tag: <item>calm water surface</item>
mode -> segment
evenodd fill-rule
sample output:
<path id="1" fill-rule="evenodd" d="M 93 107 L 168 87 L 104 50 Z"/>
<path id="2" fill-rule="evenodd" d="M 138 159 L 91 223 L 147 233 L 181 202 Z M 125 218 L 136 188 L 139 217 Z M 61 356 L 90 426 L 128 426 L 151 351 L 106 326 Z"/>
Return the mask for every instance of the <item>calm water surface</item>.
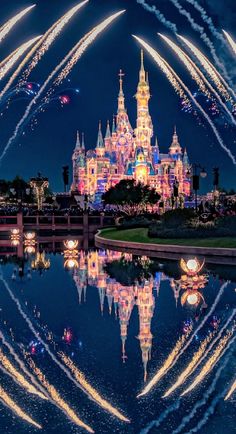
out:
<path id="1" fill-rule="evenodd" d="M 19 272 L 23 261 L 2 261 L 0 286 L 1 330 L 7 341 L 26 366 L 32 360 L 43 373 L 48 381 L 82 420 L 100 434 L 170 433 L 175 432 L 187 433 L 194 432 L 214 434 L 235 434 L 235 395 L 227 401 L 216 398 L 229 388 L 235 377 L 235 347 L 232 334 L 228 341 L 229 348 L 203 381 L 180 401 L 178 410 L 170 411 L 159 426 L 148 427 L 150 422 L 159 418 L 165 410 L 177 403 L 180 395 L 193 380 L 213 353 L 219 342 L 220 338 L 204 360 L 183 385 L 167 398 L 162 398 L 163 393 L 170 387 L 192 359 L 193 355 L 210 332 L 215 333 L 211 341 L 218 335 L 235 308 L 236 295 L 234 278 L 225 285 L 214 309 L 209 313 L 223 285 L 232 273 L 232 268 L 210 271 L 205 267 L 199 274 L 208 273 L 208 280 L 203 287 L 188 296 L 180 286 L 181 270 L 176 262 L 161 265 L 146 258 L 138 258 L 112 251 L 92 250 L 86 253 L 80 250 L 78 258 L 78 268 L 66 270 L 64 254 L 45 254 L 48 261 L 48 270 L 31 270 L 31 264 L 34 254 L 25 260 L 23 273 Z M 1 386 L 18 405 L 42 427 L 41 431 L 24 421 L 12 412 L 9 407 L 0 404 L 0 433 L 28 434 L 38 432 L 45 434 L 67 434 L 87 432 L 77 426 L 53 404 L 25 391 L 7 372 L 1 369 Z M 130 423 L 123 422 L 105 410 L 86 393 L 79 388 L 66 374 L 52 359 L 60 360 L 59 352 L 63 352 L 84 375 L 88 383 L 105 399 L 129 419 Z M 188 341 L 199 327 L 198 331 L 175 365 L 166 374 L 146 395 L 137 399 L 138 395 L 162 366 L 181 336 Z M 19 366 L 7 347 L 1 343 L 1 350 L 19 371 Z M 34 334 L 25 319 L 26 315 L 36 332 L 46 343 L 53 357 L 46 351 L 45 347 Z M 177 430 L 183 419 L 189 415 L 198 402 L 194 415 L 181 430 Z M 222 335 L 234 326 L 231 320 Z M 205 418 L 208 422 L 192 431 Z M 203 326 L 198 326 L 209 315 Z M 206 395 L 213 382 L 212 390 Z M 226 367 L 219 371 L 223 363 Z M 207 415 L 212 407 L 212 414 Z"/>

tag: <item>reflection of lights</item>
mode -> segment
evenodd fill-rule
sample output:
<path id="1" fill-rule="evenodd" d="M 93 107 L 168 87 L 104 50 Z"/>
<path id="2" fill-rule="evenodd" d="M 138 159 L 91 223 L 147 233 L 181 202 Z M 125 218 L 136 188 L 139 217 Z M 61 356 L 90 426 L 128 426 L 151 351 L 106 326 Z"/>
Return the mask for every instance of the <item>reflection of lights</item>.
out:
<path id="1" fill-rule="evenodd" d="M 78 240 L 68 240 L 64 241 L 64 244 L 66 248 L 70 250 L 74 250 L 78 245 Z"/>
<path id="2" fill-rule="evenodd" d="M 71 269 L 76 268 L 80 267 L 79 266 L 79 265 L 78 261 L 74 258 L 70 258 L 66 260 L 64 264 L 64 267 L 67 268 Z"/>
<path id="3" fill-rule="evenodd" d="M 189 294 L 187 297 L 187 302 L 191 305 L 195 305 L 198 301 L 198 297 L 196 293 L 191 293 L 193 294 Z"/>
<path id="4" fill-rule="evenodd" d="M 33 246 L 26 246 L 24 250 L 26 252 L 24 253 L 33 254 L 35 253 L 35 247 Z"/>
<path id="5" fill-rule="evenodd" d="M 195 275 L 201 271 L 204 265 L 204 260 L 201 265 L 197 258 L 189 259 L 187 262 L 182 258 L 180 262 L 180 265 L 182 269 L 186 274 L 191 276 Z"/>
<path id="6" fill-rule="evenodd" d="M 20 243 L 19 239 L 17 239 L 13 238 L 11 241 L 12 245 L 14 246 L 18 246 Z"/>
<path id="7" fill-rule="evenodd" d="M 190 289 L 190 290 L 185 291 L 181 297 L 181 302 L 182 306 L 187 302 L 189 305 L 194 306 L 198 305 L 202 299 L 203 303 L 204 301 L 204 299 L 202 295 L 199 291 Z"/>
<path id="8" fill-rule="evenodd" d="M 65 240 L 64 243 L 65 248 L 66 246 L 66 250 L 64 250 L 64 259 L 65 257 L 64 267 L 70 269 L 78 268 L 79 267 L 78 258 L 77 260 L 78 256 L 79 253 L 77 249 L 78 244 L 78 240 Z"/>
<path id="9" fill-rule="evenodd" d="M 46 259 L 45 254 L 45 252 L 39 253 L 41 252 L 37 252 L 36 257 L 33 261 L 32 259 L 31 265 L 32 269 L 36 269 L 40 270 L 49 269 L 50 267 L 50 259 Z"/>

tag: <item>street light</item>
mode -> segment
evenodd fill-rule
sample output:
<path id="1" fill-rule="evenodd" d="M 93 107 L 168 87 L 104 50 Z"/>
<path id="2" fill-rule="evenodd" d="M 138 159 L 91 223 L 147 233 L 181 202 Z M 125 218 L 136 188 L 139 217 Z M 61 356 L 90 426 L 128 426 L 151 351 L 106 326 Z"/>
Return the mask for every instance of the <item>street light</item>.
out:
<path id="1" fill-rule="evenodd" d="M 195 202 L 195 207 L 196 213 L 198 208 L 197 197 L 198 191 L 200 187 L 200 178 L 206 178 L 207 174 L 206 170 L 199 164 L 198 163 L 194 163 L 192 166 L 192 187 L 194 192 Z M 191 172 L 189 171 L 186 173 L 190 176 L 191 176 Z M 198 173 L 198 168 L 201 171 L 199 172 Z"/>

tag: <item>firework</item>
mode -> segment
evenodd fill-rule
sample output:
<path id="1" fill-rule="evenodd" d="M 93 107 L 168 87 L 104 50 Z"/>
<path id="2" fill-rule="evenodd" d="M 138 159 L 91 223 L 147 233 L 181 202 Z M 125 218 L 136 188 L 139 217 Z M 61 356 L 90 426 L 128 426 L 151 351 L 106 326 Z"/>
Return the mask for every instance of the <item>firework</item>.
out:
<path id="1" fill-rule="evenodd" d="M 235 55 L 236 53 L 236 43 L 230 35 L 229 35 L 224 29 L 223 32 L 225 35 L 234 53 Z"/>
<path id="2" fill-rule="evenodd" d="M 193 80 L 195 80 L 199 87 L 200 91 L 202 91 L 207 98 L 212 99 L 212 96 L 208 89 L 212 92 L 225 111 L 229 116 L 232 122 L 236 125 L 236 122 L 232 114 L 222 100 L 219 95 L 209 82 L 201 71 L 187 54 L 168 38 L 162 34 L 158 33 L 167 43 L 174 51 L 187 68 Z"/>
<path id="3" fill-rule="evenodd" d="M 173 366 L 174 362 L 180 351 L 182 349 L 192 330 L 190 326 L 188 333 L 185 334 L 180 337 L 175 346 L 162 366 L 155 375 L 152 379 L 139 395 L 136 397 L 138 398 L 148 393 L 161 379 L 171 368 Z"/>
<path id="4" fill-rule="evenodd" d="M 231 102 L 231 104 L 235 104 L 234 103 L 230 94 L 229 95 L 229 90 L 235 97 L 235 93 L 232 90 L 227 84 L 224 79 L 215 68 L 205 55 L 193 44 L 186 38 L 182 36 L 178 35 L 179 38 L 185 43 L 195 56 L 203 67 L 217 88 L 219 93 L 227 100 L 225 101 Z"/>
<path id="5" fill-rule="evenodd" d="M 22 361 L 19 357 L 14 350 L 12 346 L 5 338 L 2 332 L 0 330 L 0 338 L 3 344 L 6 346 L 10 353 L 13 357 L 15 361 L 19 366 L 24 373 L 36 387 L 38 389 L 41 391 L 41 398 L 43 399 L 47 399 L 46 395 L 45 397 L 45 392 L 41 385 L 38 383 L 34 377 L 30 372 Z"/>
<path id="6" fill-rule="evenodd" d="M 0 350 L 0 362 L 4 368 L 4 371 L 8 373 L 19 385 L 25 389 L 30 393 L 38 396 L 42 399 L 48 399 L 40 392 L 31 384 L 27 381 L 24 377 L 13 365 L 7 357 L 3 354 L 2 350 Z"/>
<path id="7" fill-rule="evenodd" d="M 224 399 L 227 400 L 229 399 L 234 392 L 236 388 L 236 381 L 235 379 L 232 385 L 229 390 Z"/>
<path id="8" fill-rule="evenodd" d="M 32 418 L 21 409 L 12 399 L 4 390 L 0 385 L 0 399 L 5 406 L 9 408 L 19 417 L 30 424 L 40 429 L 42 428 L 39 424 L 35 422 Z"/>
<path id="9" fill-rule="evenodd" d="M 10 70 L 14 65 L 30 46 L 34 44 L 41 36 L 38 36 L 30 40 L 23 44 L 17 49 L 9 56 L 4 60 L 3 61 L 3 66 L 0 67 L 0 79 L 1 81 L 4 77 Z"/>
<path id="10" fill-rule="evenodd" d="M 158 52 L 153 49 L 153 48 L 140 38 L 133 35 L 135 39 L 137 39 L 142 46 L 146 49 L 153 58 L 158 65 L 163 71 L 174 88 L 178 93 L 184 95 L 185 99 L 190 99 L 191 100 L 210 126 L 217 140 L 221 147 L 227 154 L 233 163 L 236 166 L 236 160 L 234 156 L 230 150 L 224 143 L 220 136 L 218 131 L 214 124 L 208 115 L 192 94 L 188 88 L 180 78 L 165 60 L 160 56 Z M 179 93 L 178 90 L 180 87 L 181 91 Z M 1 162 L 1 156 L 0 159 Z"/>
<path id="11" fill-rule="evenodd" d="M 35 4 L 31 6 L 30 6 L 23 10 L 12 18 L 7 21 L 0 29 L 0 43 L 10 31 L 17 22 L 26 14 L 33 8 L 36 6 Z"/>
<path id="12" fill-rule="evenodd" d="M 125 422 L 130 422 L 129 419 L 128 419 L 124 416 L 115 408 L 112 405 L 99 395 L 99 393 L 89 384 L 85 378 L 84 374 L 77 368 L 69 357 L 68 357 L 63 353 L 59 353 L 60 356 L 63 361 L 73 374 L 78 382 L 82 385 L 83 389 L 85 389 L 95 402 L 97 402 L 101 407 L 121 420 Z"/>
<path id="13" fill-rule="evenodd" d="M 51 398 L 58 408 L 60 408 L 69 419 L 78 426 L 83 428 L 89 432 L 94 433 L 93 429 L 82 421 L 79 418 L 72 408 L 63 400 L 58 392 L 55 387 L 48 382 L 43 374 L 40 370 L 35 364 L 31 358 L 29 361 L 30 366 L 40 382 L 47 391 Z"/>
<path id="14" fill-rule="evenodd" d="M 165 392 L 163 396 L 164 398 L 169 396 L 173 391 L 186 381 L 188 377 L 193 371 L 197 363 L 204 353 L 206 349 L 207 346 L 211 340 L 213 336 L 213 333 L 210 333 L 204 340 L 201 344 L 197 352 L 195 352 L 192 359 L 185 370 L 184 370 L 178 378 L 176 382 Z"/>
<path id="15" fill-rule="evenodd" d="M 57 36 L 59 35 L 63 28 L 72 17 L 75 13 L 77 11 L 89 1 L 86 0 L 75 7 L 66 14 L 50 27 L 50 29 L 46 32 L 25 57 L 9 80 L 8 82 L 0 94 L 0 100 L 9 89 L 24 67 L 30 60 L 32 56 L 36 53 L 32 61 L 29 66 L 24 73 L 24 77 L 19 84 L 22 85 L 26 80 L 32 70 L 37 64 L 41 58 L 49 48 Z"/>
<path id="16" fill-rule="evenodd" d="M 176 24 L 166 19 L 164 15 L 157 9 L 155 5 L 150 6 L 149 4 L 144 1 L 146 0 L 136 0 L 138 4 L 142 5 L 142 6 L 145 10 L 154 14 L 160 22 L 175 33 L 177 33 L 177 28 Z"/>
<path id="17" fill-rule="evenodd" d="M 22 118 L 18 123 L 12 136 L 8 141 L 0 157 L 0 162 L 1 162 L 6 153 L 10 146 L 17 136 L 18 132 L 25 121 L 29 115 L 31 111 L 32 107 L 34 107 L 37 101 L 44 91 L 48 84 L 56 74 L 64 65 L 69 59 L 73 55 L 80 45 L 80 41 L 60 63 L 53 71 L 48 77 L 41 87 L 39 92 L 33 99 L 28 106 Z M 101 32 L 116 18 L 120 15 L 126 11 L 121 11 L 111 16 L 98 26 L 95 27 L 90 33 L 89 39 L 87 45 L 86 42 L 87 39 L 82 38 L 83 51 L 79 51 L 79 58 L 88 47 L 94 40 L 93 33 L 96 37 Z M 99 27 L 99 32 L 97 31 Z"/>
<path id="18" fill-rule="evenodd" d="M 235 328 L 234 326 L 229 332 L 228 330 L 225 336 L 221 339 L 218 345 L 212 355 L 205 364 L 195 379 L 190 385 L 181 395 L 182 397 L 191 391 L 204 380 L 205 377 L 209 374 L 216 364 L 220 359 L 228 348 L 228 343 L 233 335 Z M 234 337 L 230 342 L 234 341 Z"/>
<path id="19" fill-rule="evenodd" d="M 193 29 L 195 31 L 199 33 L 201 38 L 209 49 L 215 62 L 215 63 L 222 71 L 222 72 L 228 81 L 229 79 L 226 69 L 219 59 L 217 55 L 213 44 L 205 32 L 203 27 L 196 23 L 189 12 L 185 9 L 181 5 L 178 0 L 170 0 L 178 10 L 180 14 L 181 14 L 186 17 L 188 21 Z"/>

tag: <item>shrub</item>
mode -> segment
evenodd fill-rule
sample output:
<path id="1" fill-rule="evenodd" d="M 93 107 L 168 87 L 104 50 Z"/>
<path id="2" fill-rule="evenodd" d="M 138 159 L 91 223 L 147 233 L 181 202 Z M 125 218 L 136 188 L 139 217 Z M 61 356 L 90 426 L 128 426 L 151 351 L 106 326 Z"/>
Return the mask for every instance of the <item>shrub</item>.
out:
<path id="1" fill-rule="evenodd" d="M 194 217 L 195 215 L 194 210 L 189 208 L 185 208 L 183 209 L 177 209 L 168 211 L 164 214 L 162 215 L 161 220 L 162 223 L 165 228 L 174 228 L 188 224 L 189 224 Z"/>

